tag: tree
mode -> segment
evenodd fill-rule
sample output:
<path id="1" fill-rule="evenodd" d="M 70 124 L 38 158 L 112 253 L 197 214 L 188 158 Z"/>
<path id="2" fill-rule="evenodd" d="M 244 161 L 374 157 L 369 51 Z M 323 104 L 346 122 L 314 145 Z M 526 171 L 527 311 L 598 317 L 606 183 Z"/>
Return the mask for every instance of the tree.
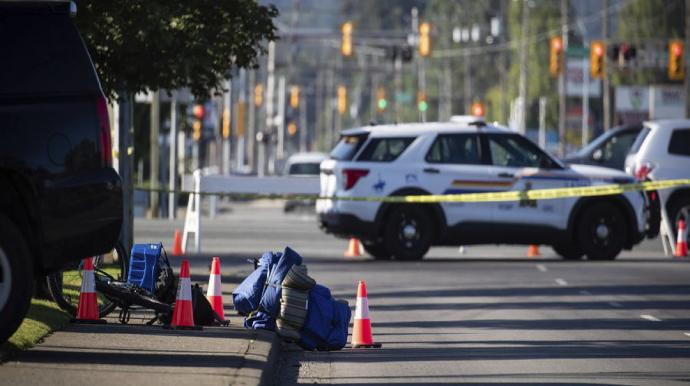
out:
<path id="1" fill-rule="evenodd" d="M 232 67 L 247 68 L 258 68 L 258 57 L 266 52 L 263 42 L 276 39 L 276 28 L 272 21 L 279 13 L 274 6 L 260 6 L 253 0 L 124 0 L 115 2 L 76 0 L 78 10 L 75 21 L 82 34 L 96 67 L 104 92 L 111 98 L 121 92 L 132 93 L 163 88 L 170 90 L 187 86 L 195 96 L 205 96 L 214 90 L 221 89 L 223 80 L 229 78 Z"/>

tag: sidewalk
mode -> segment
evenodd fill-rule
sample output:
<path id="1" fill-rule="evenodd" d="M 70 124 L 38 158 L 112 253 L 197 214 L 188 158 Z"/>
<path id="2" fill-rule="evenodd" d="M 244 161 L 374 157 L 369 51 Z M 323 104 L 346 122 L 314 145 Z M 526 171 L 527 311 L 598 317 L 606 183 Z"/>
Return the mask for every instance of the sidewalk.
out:
<path id="1" fill-rule="evenodd" d="M 34 385 L 38 384 L 118 386 L 125 384 L 155 386 L 186 385 L 190 386 L 251 385 L 268 385 L 272 383 L 273 369 L 279 352 L 279 341 L 274 331 L 254 331 L 244 328 L 242 316 L 236 314 L 232 306 L 231 292 L 236 288 L 237 279 L 230 283 L 223 282 L 222 289 L 225 307 L 225 316 L 232 322 L 228 327 L 204 326 L 202 331 L 171 330 L 165 329 L 158 323 L 148 327 L 145 323 L 154 316 L 151 311 L 141 310 L 133 312 L 128 325 L 120 324 L 118 320 L 119 308 L 106 318 L 108 323 L 103 325 L 71 324 L 64 329 L 56 332 L 33 348 L 20 353 L 12 360 L 0 366 L 0 385 Z M 200 278 L 208 276 L 208 271 L 200 267 L 192 270 L 192 282 L 201 282 Z"/>

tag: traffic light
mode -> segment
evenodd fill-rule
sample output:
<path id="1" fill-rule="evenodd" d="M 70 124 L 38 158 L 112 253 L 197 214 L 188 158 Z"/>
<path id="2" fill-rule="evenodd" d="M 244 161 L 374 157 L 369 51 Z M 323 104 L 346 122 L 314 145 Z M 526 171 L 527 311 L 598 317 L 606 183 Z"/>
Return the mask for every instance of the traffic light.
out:
<path id="1" fill-rule="evenodd" d="M 563 74 L 563 43 L 561 37 L 552 37 L 550 40 L 550 61 L 549 72 L 552 77 L 557 77 Z"/>
<path id="2" fill-rule="evenodd" d="M 419 111 L 425 112 L 428 108 L 428 104 L 426 100 L 426 93 L 423 91 L 419 91 L 417 94 L 417 102 Z"/>
<path id="3" fill-rule="evenodd" d="M 674 80 L 680 80 L 684 79 L 684 45 L 682 41 L 677 40 L 669 41 L 669 54 L 668 73 L 669 79 Z"/>
<path id="4" fill-rule="evenodd" d="M 290 122 L 287 127 L 288 134 L 292 136 L 292 135 L 296 134 L 297 130 L 297 127 L 295 123 L 294 122 Z"/>
<path id="5" fill-rule="evenodd" d="M 352 36 L 353 26 L 351 22 L 347 22 L 342 25 L 342 41 L 341 50 L 343 55 L 350 57 L 353 53 L 353 49 Z"/>
<path id="6" fill-rule="evenodd" d="M 483 117 L 484 115 L 484 106 L 482 103 L 476 102 L 472 104 L 471 109 L 471 115 L 475 117 Z"/>
<path id="7" fill-rule="evenodd" d="M 343 114 L 345 112 L 347 105 L 347 90 L 345 86 L 339 86 L 337 92 L 338 99 L 337 102 L 337 109 L 339 114 Z"/>
<path id="8" fill-rule="evenodd" d="M 261 106 L 263 101 L 263 85 L 260 83 L 255 86 L 254 91 L 254 101 L 256 106 Z"/>
<path id="9" fill-rule="evenodd" d="M 591 78 L 603 78 L 605 73 L 605 51 L 606 53 L 605 44 L 603 41 L 592 41 L 590 48 L 590 74 Z"/>
<path id="10" fill-rule="evenodd" d="M 387 106 L 386 95 L 386 91 L 384 87 L 379 87 L 377 90 L 377 103 L 378 111 L 381 112 L 385 111 L 385 110 Z"/>
<path id="11" fill-rule="evenodd" d="M 430 27 L 429 23 L 425 22 L 419 25 L 419 52 L 422 57 L 428 57 L 431 52 L 431 39 L 429 35 L 430 31 Z"/>
<path id="12" fill-rule="evenodd" d="M 299 94 L 300 90 L 298 86 L 292 86 L 290 92 L 290 107 L 295 108 L 299 107 Z"/>
<path id="13" fill-rule="evenodd" d="M 202 121 L 205 113 L 203 105 L 197 104 L 193 106 L 192 112 L 194 116 L 193 125 L 192 124 L 193 130 L 193 138 L 195 141 L 199 141 L 201 137 Z"/>

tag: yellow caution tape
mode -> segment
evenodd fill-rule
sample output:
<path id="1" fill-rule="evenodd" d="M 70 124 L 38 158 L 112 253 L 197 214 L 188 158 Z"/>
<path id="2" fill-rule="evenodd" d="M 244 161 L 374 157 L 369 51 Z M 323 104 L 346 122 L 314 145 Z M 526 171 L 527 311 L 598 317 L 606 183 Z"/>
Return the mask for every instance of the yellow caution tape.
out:
<path id="1" fill-rule="evenodd" d="M 257 194 L 206 192 L 199 192 L 200 195 L 236 198 L 237 199 L 276 199 L 307 200 L 362 201 L 404 203 L 428 203 L 451 202 L 486 202 L 532 200 L 587 196 L 598 196 L 620 194 L 626 192 L 656 190 L 686 185 L 690 185 L 690 179 L 680 179 L 676 180 L 654 181 L 628 184 L 564 188 L 497 192 L 438 195 L 425 195 L 378 197 L 321 197 L 314 195 Z M 154 192 L 184 194 L 197 194 L 191 191 L 143 188 L 134 187 L 133 189 Z"/>

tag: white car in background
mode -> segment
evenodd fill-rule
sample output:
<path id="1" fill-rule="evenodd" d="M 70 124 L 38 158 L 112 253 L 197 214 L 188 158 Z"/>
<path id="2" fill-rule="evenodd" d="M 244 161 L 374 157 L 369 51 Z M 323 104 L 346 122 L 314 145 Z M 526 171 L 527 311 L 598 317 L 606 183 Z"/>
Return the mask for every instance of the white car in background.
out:
<path id="1" fill-rule="evenodd" d="M 549 245 L 565 259 L 578 259 L 585 255 L 590 259 L 612 260 L 624 249 L 630 249 L 646 237 L 647 213 L 644 195 L 640 192 L 627 192 L 617 195 L 494 202 L 387 203 L 375 200 L 382 197 L 517 191 L 633 183 L 634 179 L 619 170 L 586 165 L 565 165 L 545 152 L 525 137 L 507 129 L 476 120 L 471 121 L 454 119 L 450 122 L 369 126 L 344 131 L 329 158 L 321 163 L 321 192 L 316 204 L 317 221 L 323 230 L 338 237 L 359 239 L 367 252 L 377 259 L 413 260 L 422 258 L 431 246 L 442 245 L 501 244 Z M 333 198 L 371 197 L 368 201 L 333 200 Z"/>
<path id="2" fill-rule="evenodd" d="M 690 179 L 690 118 L 680 120 L 663 120 L 644 122 L 642 130 L 636 139 L 625 162 L 625 171 L 640 181 L 658 181 L 680 179 Z M 679 220 L 684 220 L 687 225 L 690 220 L 690 186 L 685 185 L 672 188 L 658 190 L 660 205 L 665 211 L 672 231 L 672 235 L 676 235 Z"/>
<path id="3" fill-rule="evenodd" d="M 303 178 L 318 177 L 320 172 L 320 163 L 329 158 L 328 154 L 320 152 L 307 152 L 303 153 L 297 153 L 290 156 L 287 160 L 284 167 L 283 175 L 288 177 Z M 284 211 L 289 212 L 299 209 L 313 210 L 315 200 L 285 200 Z"/>

